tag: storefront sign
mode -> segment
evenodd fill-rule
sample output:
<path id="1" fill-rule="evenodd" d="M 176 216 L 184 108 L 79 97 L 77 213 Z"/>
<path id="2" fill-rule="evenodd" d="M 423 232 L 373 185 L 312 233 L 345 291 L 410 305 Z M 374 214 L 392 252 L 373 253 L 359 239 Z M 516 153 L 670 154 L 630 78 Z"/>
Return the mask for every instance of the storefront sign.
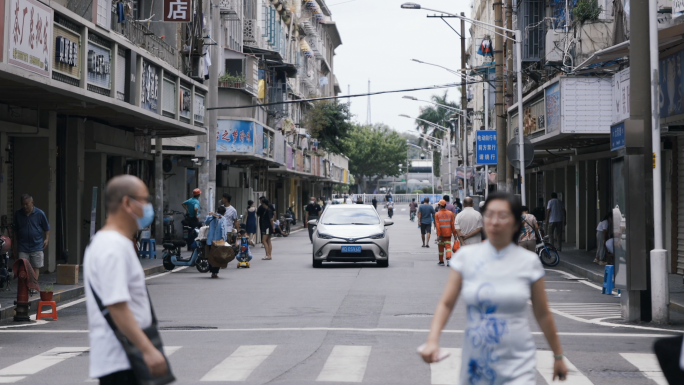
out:
<path id="1" fill-rule="evenodd" d="M 164 22 L 191 22 L 192 6 L 192 0 L 164 0 Z"/>
<path id="2" fill-rule="evenodd" d="M 682 76 L 681 63 L 684 58 L 684 51 L 680 51 L 659 61 L 660 73 L 661 101 L 660 106 L 660 117 L 664 118 L 680 114 L 684 114 L 684 103 L 682 103 L 682 97 L 681 90 L 684 89 L 684 76 Z"/>
<path id="3" fill-rule="evenodd" d="M 495 130 L 481 130 L 476 132 L 476 164 L 481 165 L 497 165 L 497 138 Z"/>
<path id="4" fill-rule="evenodd" d="M 614 74 L 612 86 L 613 96 L 612 122 L 613 124 L 624 121 L 630 117 L 630 67 L 624 70 Z"/>
<path id="5" fill-rule="evenodd" d="M 88 71 L 87 75 L 88 83 L 95 85 L 102 88 L 109 89 L 112 87 L 110 82 L 111 78 L 111 52 L 109 49 L 93 43 L 89 41 L 88 46 Z"/>
<path id="6" fill-rule="evenodd" d="M 53 34 L 53 10 L 45 5 L 33 0 L 10 0 L 9 28 L 10 34 L 8 41 L 8 63 L 47 77 L 51 76 L 51 66 Z"/>
<path id="7" fill-rule="evenodd" d="M 194 110 L 193 108 L 194 120 L 197 122 L 203 122 L 204 120 L 205 110 L 204 101 L 205 97 L 201 94 L 195 93 L 194 102 Z"/>
<path id="8" fill-rule="evenodd" d="M 621 148 L 625 148 L 625 128 L 624 123 L 619 123 L 611 127 L 611 152 Z"/>
<path id="9" fill-rule="evenodd" d="M 78 62 L 78 43 L 71 40 L 65 37 L 61 36 L 57 36 L 55 44 L 55 62 L 63 64 L 70 67 L 76 67 Z"/>
<path id="10" fill-rule="evenodd" d="M 255 123 L 251 121 L 229 120 L 218 120 L 217 139 L 217 144 L 216 149 L 217 153 L 254 153 L 254 137 Z"/>
<path id="11" fill-rule="evenodd" d="M 546 127 L 547 133 L 560 130 L 561 126 L 561 115 L 560 86 L 558 82 L 548 87 L 545 91 L 546 115 Z"/>
<path id="12" fill-rule="evenodd" d="M 684 0 L 673 0 L 672 3 L 672 18 L 675 19 L 684 16 Z"/>
<path id="13" fill-rule="evenodd" d="M 155 66 L 147 62 L 143 61 L 141 96 L 141 107 L 152 112 L 158 112 L 158 95 L 159 73 L 159 69 Z"/>

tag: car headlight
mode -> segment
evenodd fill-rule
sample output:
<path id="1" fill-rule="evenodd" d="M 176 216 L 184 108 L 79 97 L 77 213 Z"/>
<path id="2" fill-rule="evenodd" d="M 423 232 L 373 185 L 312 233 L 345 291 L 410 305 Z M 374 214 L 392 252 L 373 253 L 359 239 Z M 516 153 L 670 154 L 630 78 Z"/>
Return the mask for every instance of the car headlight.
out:
<path id="1" fill-rule="evenodd" d="M 370 237 L 370 239 L 381 239 L 385 238 L 385 233 L 383 232 L 381 233 L 380 233 Z"/>
<path id="2" fill-rule="evenodd" d="M 329 235 L 325 234 L 319 232 L 318 234 L 317 232 L 318 238 L 323 239 L 333 239 L 333 237 Z"/>

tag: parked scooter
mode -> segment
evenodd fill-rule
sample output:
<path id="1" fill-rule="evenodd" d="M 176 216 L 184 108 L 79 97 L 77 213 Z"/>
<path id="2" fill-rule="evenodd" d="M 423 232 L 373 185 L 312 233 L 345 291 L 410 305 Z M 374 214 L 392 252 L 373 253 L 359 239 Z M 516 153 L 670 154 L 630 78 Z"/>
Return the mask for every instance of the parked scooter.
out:
<path id="1" fill-rule="evenodd" d="M 195 239 L 197 234 L 198 234 L 197 230 L 203 226 L 202 222 L 198 222 L 198 225 L 195 227 L 187 225 L 189 217 L 186 213 L 185 215 L 185 219 L 186 220 L 182 221 L 183 225 L 183 237 L 188 247 L 188 251 L 192 251 L 196 248 Z"/>
<path id="2" fill-rule="evenodd" d="M 164 268 L 168 270 L 172 270 L 177 266 L 195 266 L 200 273 L 205 273 L 209 271 L 210 267 L 207 257 L 204 252 L 206 239 L 199 237 L 200 229 L 194 229 L 194 249 L 189 259 L 181 256 L 181 249 L 186 246 L 186 241 L 180 240 L 176 240 L 164 243 L 163 245 L 162 260 Z"/>
<path id="3" fill-rule="evenodd" d="M 2 235 L 0 238 L 0 289 L 7 291 L 11 290 L 10 289 L 10 283 L 13 276 L 11 272 L 11 268 L 9 265 L 9 256 L 11 248 L 11 240 L 7 235 Z"/>
<path id="4" fill-rule="evenodd" d="M 285 216 L 286 220 L 288 217 L 291 221 L 291 225 L 295 225 L 297 221 L 293 210 L 293 206 L 290 206 L 286 211 Z"/>

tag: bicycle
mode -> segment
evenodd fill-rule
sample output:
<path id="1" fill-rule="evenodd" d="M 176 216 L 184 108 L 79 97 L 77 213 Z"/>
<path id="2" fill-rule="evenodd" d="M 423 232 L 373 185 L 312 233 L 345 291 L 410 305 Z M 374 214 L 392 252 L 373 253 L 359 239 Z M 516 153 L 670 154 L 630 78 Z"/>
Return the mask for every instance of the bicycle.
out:
<path id="1" fill-rule="evenodd" d="M 549 235 L 543 236 L 538 230 L 537 235 L 537 239 L 542 241 L 537 243 L 535 250 L 541 261 L 543 265 L 551 267 L 557 266 L 560 261 L 560 257 L 557 250 L 549 241 Z"/>

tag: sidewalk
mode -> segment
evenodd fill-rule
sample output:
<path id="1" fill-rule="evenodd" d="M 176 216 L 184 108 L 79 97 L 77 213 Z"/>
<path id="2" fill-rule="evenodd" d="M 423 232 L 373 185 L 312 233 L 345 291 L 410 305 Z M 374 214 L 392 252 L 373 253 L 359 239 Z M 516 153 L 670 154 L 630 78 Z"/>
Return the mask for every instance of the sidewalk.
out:
<path id="1" fill-rule="evenodd" d="M 75 285 L 59 285 L 55 284 L 56 278 L 56 273 L 48 273 L 40 274 L 39 279 L 39 284 L 41 288 L 46 284 L 50 283 L 54 284 L 54 290 L 53 300 L 58 303 L 79 297 L 85 293 L 83 282 L 83 266 L 79 267 L 79 283 Z M 17 280 L 12 280 L 11 290 L 7 291 L 4 290 L 0 291 L 0 324 L 12 321 L 15 311 L 14 301 L 16 300 L 17 292 Z M 161 250 L 158 250 L 157 259 L 139 259 L 147 276 L 167 271 L 162 267 Z M 38 293 L 30 297 L 30 313 L 34 315 L 40 297 Z M 184 251 L 182 255 L 189 254 L 189 252 Z"/>
<path id="2" fill-rule="evenodd" d="M 560 260 L 559 267 L 569 271 L 576 275 L 587 279 L 599 285 L 603 285 L 604 267 L 592 262 L 596 254 L 595 250 L 591 251 L 577 250 L 573 244 L 563 244 L 563 251 L 559 252 L 560 256 Z M 669 278 L 670 310 L 684 314 L 684 285 L 682 276 L 675 274 L 669 274 Z"/>

